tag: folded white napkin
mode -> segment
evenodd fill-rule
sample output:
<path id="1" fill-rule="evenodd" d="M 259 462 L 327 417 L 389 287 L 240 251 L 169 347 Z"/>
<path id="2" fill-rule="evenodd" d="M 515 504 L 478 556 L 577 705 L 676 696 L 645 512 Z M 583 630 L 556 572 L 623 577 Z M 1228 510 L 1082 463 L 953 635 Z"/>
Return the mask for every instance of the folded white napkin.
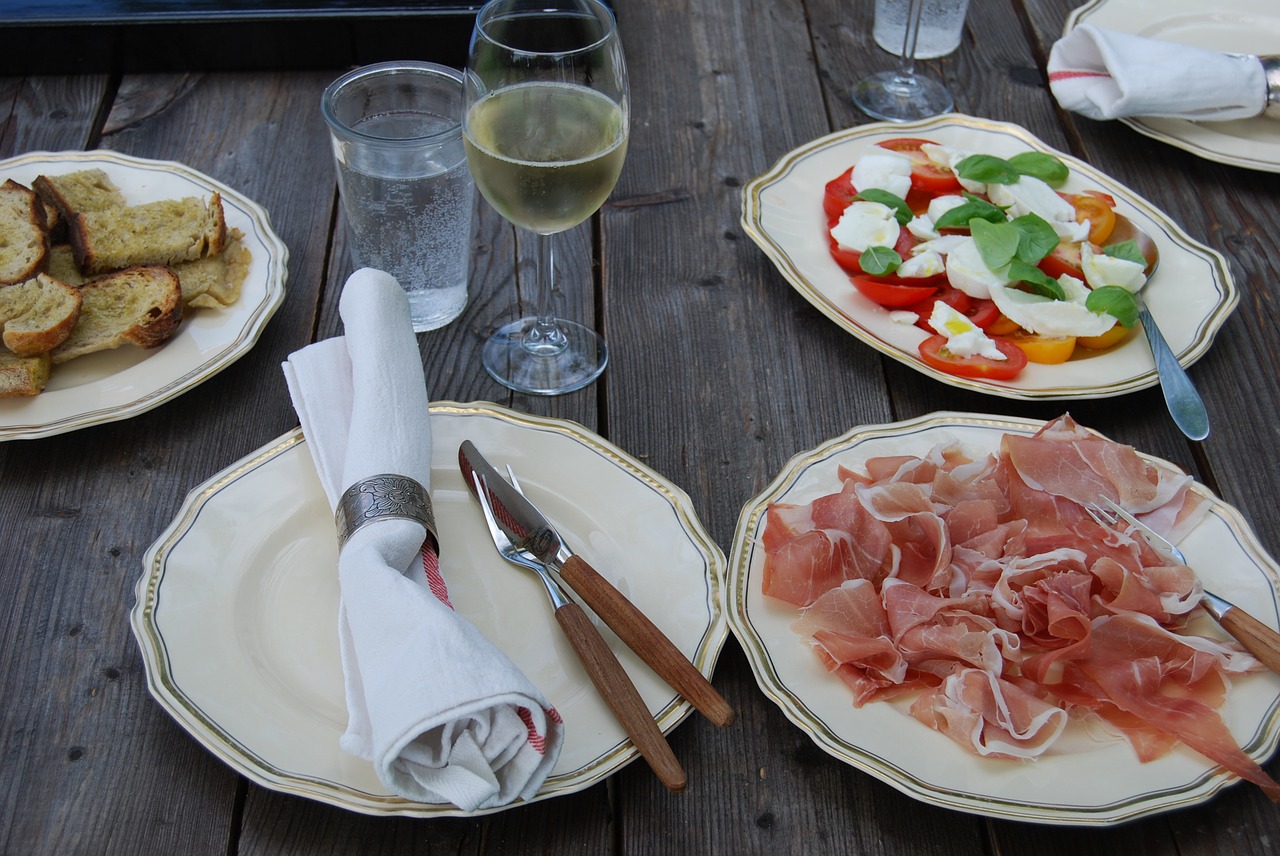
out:
<path id="1" fill-rule="evenodd" d="M 1052 47 L 1047 67 L 1051 91 L 1064 108 L 1097 120 L 1131 116 L 1176 117 L 1199 121 L 1223 121 L 1258 116 L 1267 104 L 1266 74 L 1258 57 L 1213 51 L 1131 35 L 1084 24 L 1072 30 Z"/>
<path id="2" fill-rule="evenodd" d="M 451 804 L 465 810 L 488 809 L 533 796 L 554 766 L 563 742 L 563 724 L 554 709 L 512 662 L 451 608 L 433 547 L 424 527 L 416 521 L 390 518 L 366 525 L 352 536 L 339 555 L 340 609 L 338 628 L 349 720 L 342 749 L 372 762 L 383 785 L 410 800 Z M 424 374 L 405 294 L 390 274 L 364 268 L 350 276 L 339 301 L 346 336 L 320 342 L 293 353 L 283 367 L 308 446 L 333 508 L 346 488 L 364 478 L 388 472 L 413 478 L 430 491 L 432 441 Z"/>

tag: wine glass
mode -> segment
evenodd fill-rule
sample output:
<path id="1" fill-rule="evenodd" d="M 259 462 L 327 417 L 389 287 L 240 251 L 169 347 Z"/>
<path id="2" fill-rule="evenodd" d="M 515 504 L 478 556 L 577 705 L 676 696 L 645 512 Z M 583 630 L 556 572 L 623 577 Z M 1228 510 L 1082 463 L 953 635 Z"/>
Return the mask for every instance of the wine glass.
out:
<path id="1" fill-rule="evenodd" d="M 536 314 L 501 326 L 484 344 L 484 367 L 497 381 L 519 392 L 550 395 L 577 390 L 597 379 L 608 360 L 603 339 L 587 326 L 556 318 L 551 307 L 554 289 L 554 236 L 586 220 L 599 209 L 618 179 L 627 149 L 629 113 L 628 82 L 613 12 L 597 0 L 490 0 L 476 16 L 465 73 L 463 137 L 469 165 L 480 192 L 507 221 L 536 235 Z"/>
<path id="2" fill-rule="evenodd" d="M 898 122 L 917 120 L 952 111 L 955 102 L 948 89 L 939 82 L 915 73 L 915 52 L 924 0 L 909 0 L 903 45 L 897 70 L 876 73 L 860 80 L 852 89 L 852 98 L 856 105 L 866 113 L 876 118 Z"/>

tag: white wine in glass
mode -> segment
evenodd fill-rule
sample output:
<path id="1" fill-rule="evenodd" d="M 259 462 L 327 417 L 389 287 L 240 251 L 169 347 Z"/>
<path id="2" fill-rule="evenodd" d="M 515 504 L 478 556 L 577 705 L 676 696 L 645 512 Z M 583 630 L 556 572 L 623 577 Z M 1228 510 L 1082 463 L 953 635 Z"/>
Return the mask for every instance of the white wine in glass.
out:
<path id="1" fill-rule="evenodd" d="M 506 220 L 538 236 L 536 314 L 503 326 L 485 343 L 484 363 L 491 376 L 510 388 L 527 393 L 557 394 L 581 388 L 596 379 L 607 364 L 607 347 L 593 329 L 555 317 L 551 307 L 554 284 L 553 236 L 583 222 L 598 210 L 615 186 L 626 154 L 629 112 L 625 67 L 612 13 L 597 0 L 492 0 L 478 13 L 466 70 L 464 140 L 469 165 L 480 192 Z"/>

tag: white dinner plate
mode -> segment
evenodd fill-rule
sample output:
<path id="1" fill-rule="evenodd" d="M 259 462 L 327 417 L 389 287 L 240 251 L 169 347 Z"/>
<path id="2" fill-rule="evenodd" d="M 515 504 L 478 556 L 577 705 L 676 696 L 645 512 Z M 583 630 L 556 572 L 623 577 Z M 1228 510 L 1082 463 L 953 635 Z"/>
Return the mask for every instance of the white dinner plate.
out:
<path id="1" fill-rule="evenodd" d="M 1100 189 L 1114 196 L 1117 210 L 1153 236 L 1160 252 L 1159 266 L 1142 295 L 1179 361 L 1186 367 L 1201 357 L 1240 299 L 1225 257 L 1190 238 L 1176 223 L 1150 203 L 1086 163 L 1052 149 L 1020 126 L 952 114 L 913 123 L 874 123 L 830 134 L 795 149 L 746 186 L 743 197 L 742 225 L 791 285 L 822 313 L 862 341 L 914 369 L 950 385 L 1015 399 L 1064 399 L 1113 397 L 1158 384 L 1154 361 L 1144 336 L 1136 333 L 1114 349 L 1075 357 L 1061 365 L 1030 364 L 1010 381 L 963 378 L 927 366 L 919 356 L 918 345 L 929 335 L 916 326 L 893 321 L 889 311 L 860 294 L 830 254 L 823 200 L 825 184 L 849 168 L 862 152 L 880 142 L 899 137 L 921 137 L 972 152 L 1008 156 L 1030 150 L 1051 152 L 1072 169 L 1064 191 Z"/>
<path id="2" fill-rule="evenodd" d="M 369 814 L 429 816 L 470 815 L 451 805 L 410 802 L 383 789 L 370 764 L 338 748 L 347 720 L 337 639 L 337 553 L 334 520 L 301 432 L 296 429 L 193 489 L 175 520 L 147 552 L 132 619 L 153 695 L 176 720 L 221 760 L 265 787 Z M 433 458 L 431 491 L 441 542 L 441 567 L 453 604 L 540 688 L 566 721 L 566 738 L 560 759 L 534 800 L 576 792 L 606 778 L 639 755 L 598 694 L 559 629 L 537 579 L 503 562 L 493 547 L 478 507 L 457 470 L 460 442 L 468 438 L 499 468 L 510 463 L 530 497 L 563 533 L 567 542 L 641 609 L 705 675 L 710 676 L 728 631 L 722 612 L 724 556 L 698 522 L 689 498 L 676 486 L 598 436 L 573 423 L 521 414 L 492 404 L 432 404 Z M 604 627 L 604 633 L 665 733 L 673 729 L 692 708 Z"/>
<path id="3" fill-rule="evenodd" d="M 284 299 L 288 249 L 272 230 L 266 210 L 238 192 L 180 163 L 141 159 L 106 150 L 83 152 L 34 152 L 0 162 L 0 181 L 11 178 L 27 186 L 40 174 L 58 174 L 93 168 L 104 170 L 131 204 L 195 196 L 206 198 L 216 190 L 222 197 L 227 225 L 241 230 L 252 260 L 238 301 L 222 310 L 198 309 L 187 311 L 178 333 L 161 347 L 145 350 L 129 346 L 85 356 L 54 367 L 46 389 L 34 397 L 0 399 L 0 440 L 40 438 L 131 417 L 169 401 L 218 373 L 250 350 Z"/>
<path id="4" fill-rule="evenodd" d="M 1280 54 L 1280 5 L 1270 0 L 1216 0 L 1210 4 L 1199 0 L 1095 0 L 1072 11 L 1064 28 L 1064 34 L 1084 23 L 1144 37 L 1213 50 L 1257 55 Z M 1280 121 L 1264 117 L 1220 122 L 1195 122 L 1183 119 L 1154 117 L 1126 117 L 1119 120 L 1141 133 L 1212 161 L 1268 172 L 1280 172 Z"/>
<path id="5" fill-rule="evenodd" d="M 1032 762 L 980 758 L 908 715 L 909 699 L 871 703 L 857 710 L 845 685 L 824 669 L 805 640 L 791 629 L 799 610 L 761 593 L 764 552 L 760 544 L 769 502 L 806 503 L 839 489 L 838 465 L 860 470 L 865 459 L 882 455 L 923 455 L 937 443 L 955 438 L 980 454 L 996 449 L 1004 432 L 1032 434 L 1044 423 L 972 414 L 940 413 L 904 422 L 858 428 L 794 457 L 767 489 L 744 507 L 731 549 L 726 608 L 731 628 L 742 644 L 761 688 L 824 751 L 913 797 L 935 805 L 1000 818 L 1047 823 L 1104 826 L 1202 802 L 1238 780 L 1181 745 L 1165 757 L 1143 765 L 1124 741 L 1098 742 L 1073 723 L 1049 752 Z M 1210 512 L 1180 544 L 1208 588 L 1240 605 L 1273 628 L 1280 625 L 1280 569 L 1265 553 L 1237 511 L 1217 500 L 1198 484 L 1193 488 L 1207 498 Z M 1280 677 L 1263 671 L 1234 681 L 1222 714 L 1234 736 L 1249 755 L 1260 762 L 1270 756 L 1280 739 Z"/>

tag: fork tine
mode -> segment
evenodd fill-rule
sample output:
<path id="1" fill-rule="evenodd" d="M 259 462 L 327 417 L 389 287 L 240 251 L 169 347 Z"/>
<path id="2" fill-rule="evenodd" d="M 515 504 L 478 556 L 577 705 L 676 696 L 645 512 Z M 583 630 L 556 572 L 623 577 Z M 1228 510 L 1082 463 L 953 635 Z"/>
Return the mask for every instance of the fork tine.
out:
<path id="1" fill-rule="evenodd" d="M 1155 546 L 1170 555 L 1182 564 L 1186 564 L 1185 556 L 1177 547 L 1162 535 L 1135 517 L 1118 504 L 1104 496 L 1103 500 L 1114 514 L 1126 522 L 1145 537 Z"/>

